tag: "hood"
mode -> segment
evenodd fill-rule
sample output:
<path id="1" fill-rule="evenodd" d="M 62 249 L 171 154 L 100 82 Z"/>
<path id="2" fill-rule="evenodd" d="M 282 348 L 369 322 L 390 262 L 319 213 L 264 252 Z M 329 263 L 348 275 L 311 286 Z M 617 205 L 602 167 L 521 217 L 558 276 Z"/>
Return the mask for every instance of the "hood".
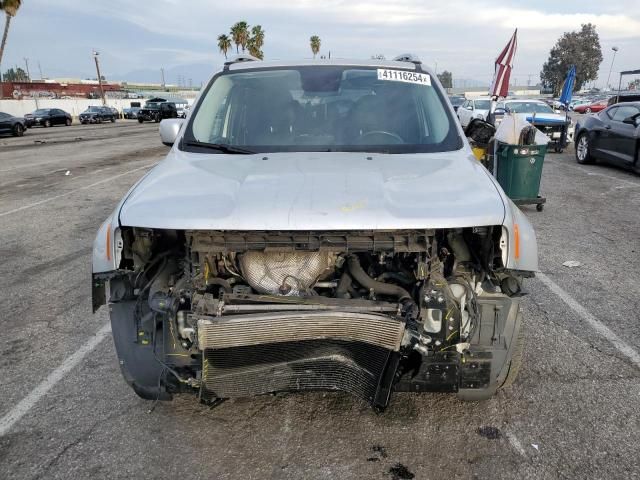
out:
<path id="1" fill-rule="evenodd" d="M 232 230 L 339 230 L 448 228 L 502 224 L 505 214 L 502 194 L 489 177 L 488 173 L 466 148 L 455 152 L 424 154 L 307 153 L 288 153 L 244 155 L 185 153 L 174 148 L 167 157 L 142 179 L 122 204 L 119 216 L 122 225 L 152 228 Z"/>

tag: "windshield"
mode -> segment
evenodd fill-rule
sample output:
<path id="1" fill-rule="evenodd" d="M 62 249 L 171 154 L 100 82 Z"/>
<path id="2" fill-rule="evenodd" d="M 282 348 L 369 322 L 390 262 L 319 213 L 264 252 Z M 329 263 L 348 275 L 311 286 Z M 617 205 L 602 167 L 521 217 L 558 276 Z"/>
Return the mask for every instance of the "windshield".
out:
<path id="1" fill-rule="evenodd" d="M 100 112 L 102 109 L 102 107 L 94 106 L 90 106 L 92 107 L 88 107 L 86 111 L 89 112 Z"/>
<path id="2" fill-rule="evenodd" d="M 157 110 L 160 108 L 160 104 L 158 103 L 147 103 L 144 108 L 146 109 L 153 110 Z"/>
<path id="3" fill-rule="evenodd" d="M 50 112 L 49 111 L 48 109 L 38 109 L 32 113 L 34 114 L 32 115 L 46 115 Z"/>
<path id="4" fill-rule="evenodd" d="M 432 83 L 428 74 L 404 70 L 362 67 L 313 66 L 282 69 L 263 69 L 224 73 L 214 78 L 195 110 L 185 136 L 185 149 L 195 142 L 235 146 L 254 152 L 303 151 L 375 151 L 391 153 L 405 153 L 461 149 L 462 143 L 453 119 L 446 108 L 445 97 Z"/>
<path id="5" fill-rule="evenodd" d="M 490 101 L 488 100 L 475 100 L 475 107 L 476 109 L 485 110 L 489 110 L 490 108 Z"/>
<path id="6" fill-rule="evenodd" d="M 524 101 L 520 102 L 509 102 L 506 106 L 509 111 L 515 113 L 554 113 L 551 107 L 546 104 L 537 102 L 529 102 Z"/>

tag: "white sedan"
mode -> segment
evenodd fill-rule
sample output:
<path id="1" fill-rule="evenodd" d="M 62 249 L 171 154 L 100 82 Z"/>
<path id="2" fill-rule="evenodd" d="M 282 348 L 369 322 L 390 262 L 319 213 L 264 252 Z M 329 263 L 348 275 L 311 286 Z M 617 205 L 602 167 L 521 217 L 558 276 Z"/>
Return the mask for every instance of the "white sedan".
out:
<path id="1" fill-rule="evenodd" d="M 458 107 L 457 114 L 461 124 L 465 128 L 471 121 L 473 119 L 477 118 L 486 120 L 490 107 L 490 99 L 486 98 L 479 98 L 475 99 L 467 99 L 462 105 Z"/>

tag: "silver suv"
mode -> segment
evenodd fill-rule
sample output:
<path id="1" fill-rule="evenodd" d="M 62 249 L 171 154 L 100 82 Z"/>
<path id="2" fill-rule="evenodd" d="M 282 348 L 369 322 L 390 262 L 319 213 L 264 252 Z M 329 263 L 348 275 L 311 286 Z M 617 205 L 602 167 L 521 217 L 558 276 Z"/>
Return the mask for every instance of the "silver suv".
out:
<path id="1" fill-rule="evenodd" d="M 358 396 L 380 410 L 386 406 L 393 391 L 449 391 L 464 399 L 484 399 L 515 379 L 523 352 L 522 322 L 519 310 L 523 279 L 537 271 L 537 246 L 532 226 L 475 158 L 435 75 L 409 54 L 395 61 L 311 61 L 293 62 L 229 61 L 205 86 L 188 119 L 163 120 L 161 128 L 164 143 L 174 144 L 167 157 L 133 187 L 98 231 L 93 254 L 94 310 L 108 302 L 117 353 L 125 379 L 143 399 L 169 399 L 173 394 L 190 393 L 205 401 L 293 390 L 343 390 Z"/>

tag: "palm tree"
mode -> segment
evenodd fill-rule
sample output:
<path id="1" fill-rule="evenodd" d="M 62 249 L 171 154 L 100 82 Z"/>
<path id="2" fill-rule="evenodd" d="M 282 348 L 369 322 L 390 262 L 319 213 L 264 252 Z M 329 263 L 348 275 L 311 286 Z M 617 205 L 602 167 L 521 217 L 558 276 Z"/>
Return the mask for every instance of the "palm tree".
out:
<path id="1" fill-rule="evenodd" d="M 231 48 L 232 44 L 232 42 L 230 38 L 226 34 L 222 34 L 218 36 L 218 47 L 221 53 L 223 53 L 225 57 L 226 60 L 227 58 L 227 53 L 230 48 Z"/>
<path id="2" fill-rule="evenodd" d="M 3 11 L 6 15 L 4 32 L 2 38 L 0 45 L 0 66 L 1 64 L 3 55 L 8 35 L 11 20 L 16 14 L 21 5 L 21 0 L 0 0 L 0 11 Z M 0 81 L 1 79 L 1 73 L 0 75 Z"/>
<path id="3" fill-rule="evenodd" d="M 242 47 L 242 51 L 244 52 L 246 48 L 249 37 L 248 24 L 244 21 L 240 21 L 233 25 L 230 30 L 231 36 L 236 47 L 237 54 L 239 51 L 239 47 Z"/>
<path id="4" fill-rule="evenodd" d="M 250 54 L 260 59 L 263 59 L 263 53 L 261 49 L 264 44 L 265 33 L 260 25 L 255 25 L 251 30 L 252 36 L 248 39 L 247 46 Z"/>
<path id="5" fill-rule="evenodd" d="M 321 40 L 319 36 L 315 35 L 310 37 L 310 45 L 313 55 L 314 60 L 316 56 L 320 50 L 321 44 Z"/>

